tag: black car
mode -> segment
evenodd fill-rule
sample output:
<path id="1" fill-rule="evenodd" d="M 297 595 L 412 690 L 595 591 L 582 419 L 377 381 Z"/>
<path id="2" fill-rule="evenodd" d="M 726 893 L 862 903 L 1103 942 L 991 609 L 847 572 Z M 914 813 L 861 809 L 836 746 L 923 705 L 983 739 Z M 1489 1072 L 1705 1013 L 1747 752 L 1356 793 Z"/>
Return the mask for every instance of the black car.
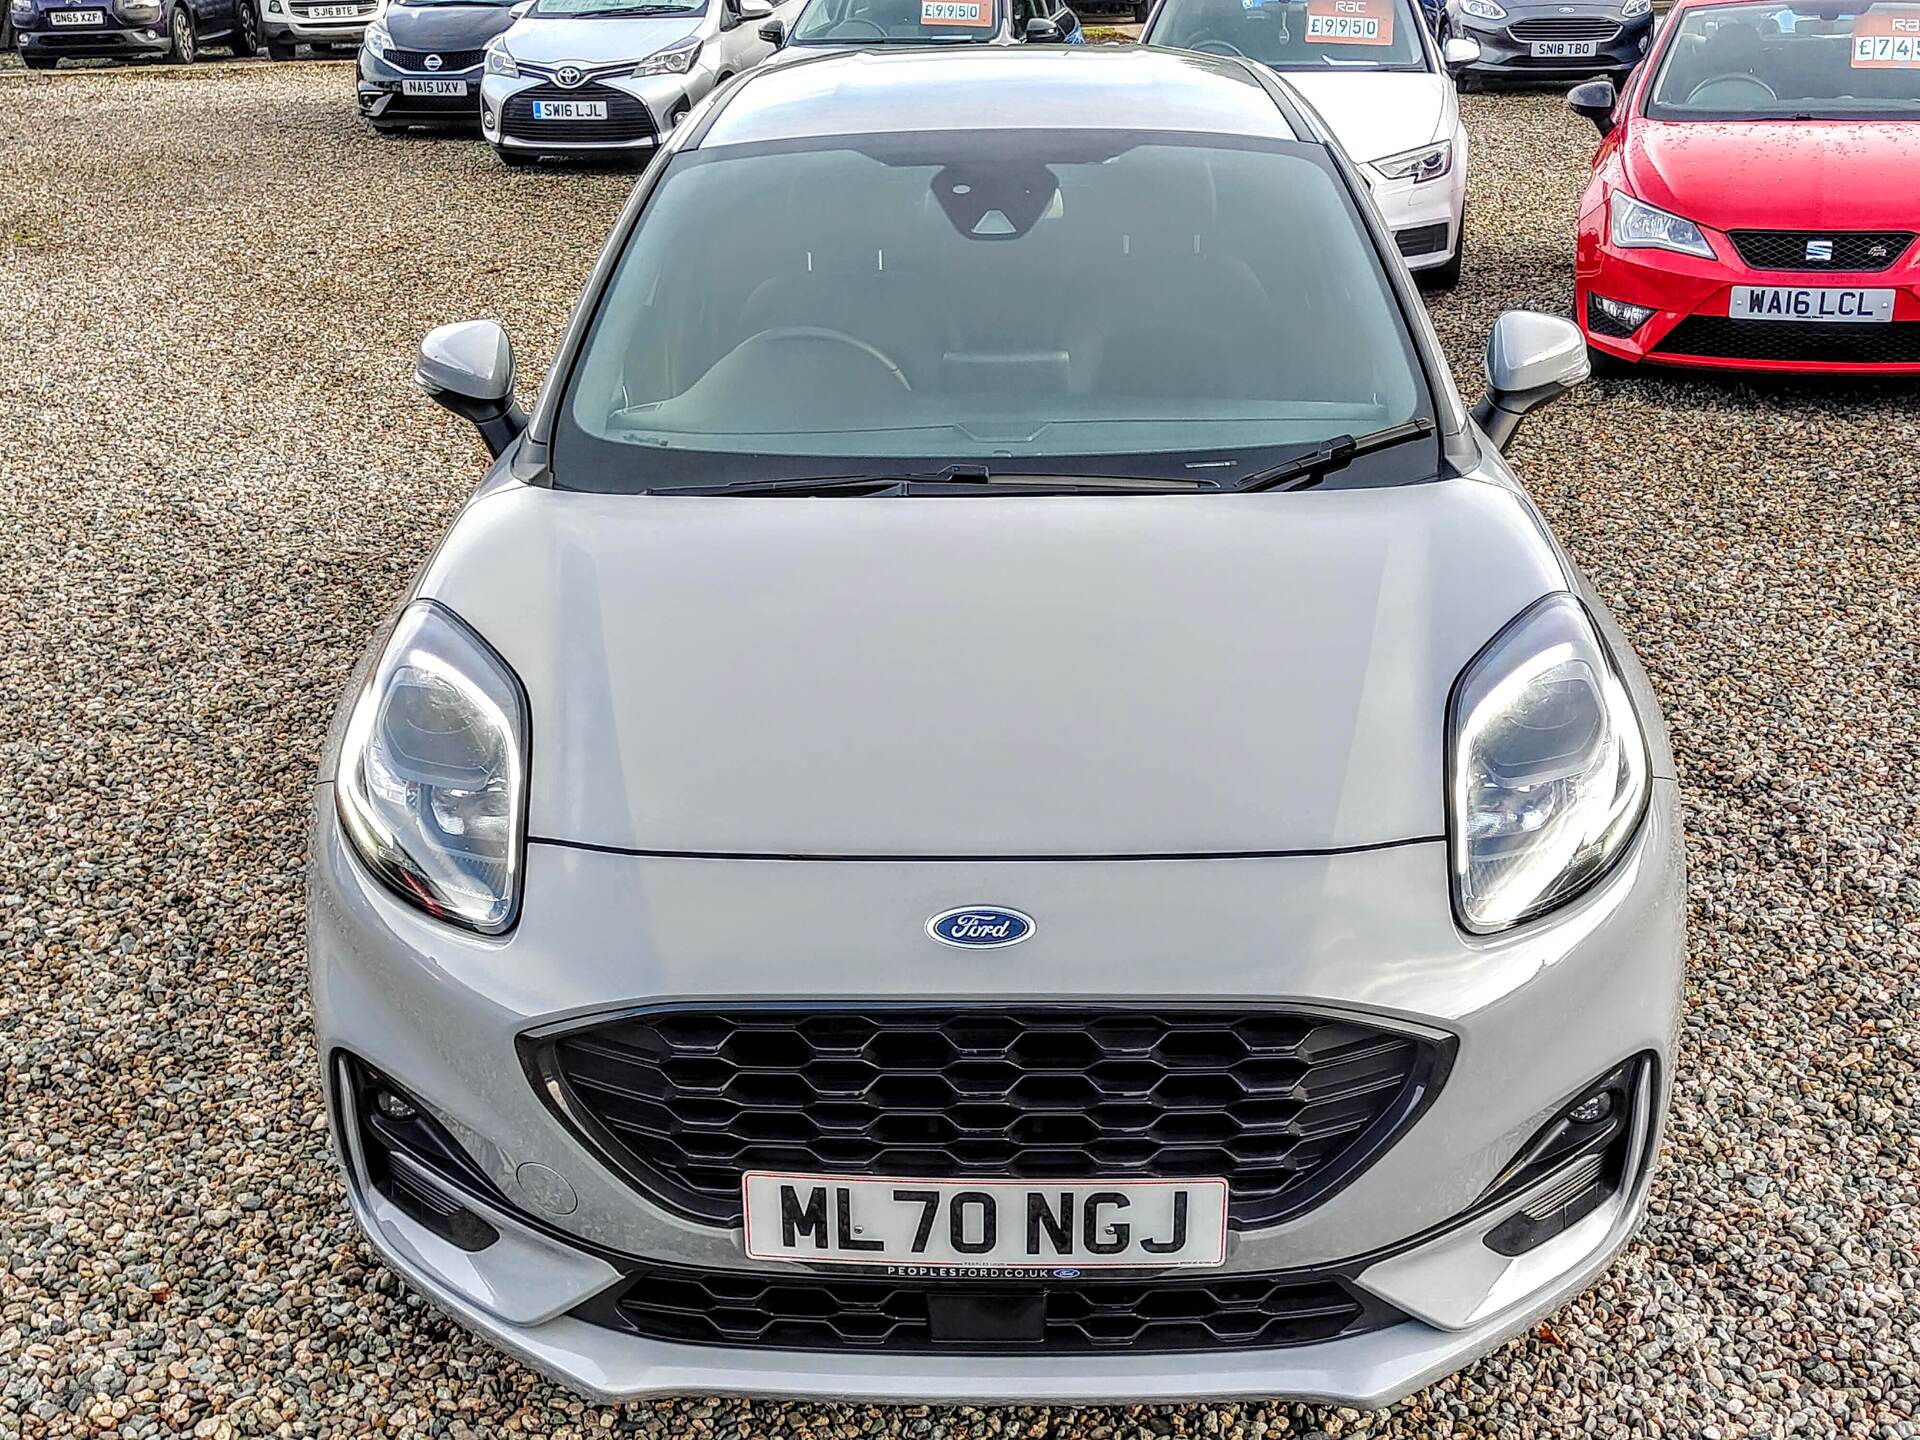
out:
<path id="1" fill-rule="evenodd" d="M 237 56 L 253 55 L 260 45 L 260 21 L 254 0 L 9 0 L 7 14 L 13 42 L 28 69 L 52 69 L 64 58 L 164 59 L 179 63 L 192 63 L 204 41 L 218 41 Z"/>
<path id="2" fill-rule="evenodd" d="M 478 129 L 480 83 L 486 43 L 514 24 L 514 0 L 392 0 L 380 17 L 367 27 L 360 50 L 357 95 L 360 112 L 379 130 L 396 130 L 414 126 Z"/>
<path id="3" fill-rule="evenodd" d="M 1463 89 L 1482 79 L 1547 80 L 1581 79 L 1601 74 L 1623 77 L 1644 56 L 1654 29 L 1653 0 L 1446 0 L 1441 22 L 1443 35 L 1464 36 L 1480 44 L 1480 58 L 1457 71 Z"/>

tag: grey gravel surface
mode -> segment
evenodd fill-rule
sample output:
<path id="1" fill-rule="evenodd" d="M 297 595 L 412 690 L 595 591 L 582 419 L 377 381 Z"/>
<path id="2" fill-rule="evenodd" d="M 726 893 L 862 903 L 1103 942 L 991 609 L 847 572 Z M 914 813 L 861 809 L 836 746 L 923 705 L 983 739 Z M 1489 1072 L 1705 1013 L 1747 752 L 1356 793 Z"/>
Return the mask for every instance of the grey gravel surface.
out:
<path id="1" fill-rule="evenodd" d="M 427 1309 L 374 1260 L 351 1227 L 325 1146 L 301 955 L 303 815 L 315 749 L 351 659 L 477 475 L 477 443 L 406 383 L 417 334 L 444 318 L 498 315 L 536 372 L 631 180 L 605 171 L 507 172 L 476 142 L 373 138 L 355 122 L 345 66 L 293 65 L 0 77 L 0 833 L 0 1434 L 587 1434 L 1005 1437 L 1387 1435 L 1914 1436 L 1920 1399 L 1920 1257 L 1916 1257 L 1920 852 L 1916 839 L 1920 423 L 1911 385 L 1815 386 L 1648 379 L 1593 384 L 1533 425 L 1517 455 L 1565 540 L 1615 606 L 1666 700 L 1685 790 L 1695 938 L 1675 1115 L 1646 1231 L 1597 1286 L 1527 1337 L 1391 1412 L 1364 1415 L 1284 1405 L 932 1411 L 698 1400 L 598 1411 L 572 1400 Z M 1571 215 L 1592 137 L 1547 95 L 1469 98 L 1476 147 L 1467 281 L 1434 308 L 1464 382 L 1496 310 L 1569 303 Z"/>

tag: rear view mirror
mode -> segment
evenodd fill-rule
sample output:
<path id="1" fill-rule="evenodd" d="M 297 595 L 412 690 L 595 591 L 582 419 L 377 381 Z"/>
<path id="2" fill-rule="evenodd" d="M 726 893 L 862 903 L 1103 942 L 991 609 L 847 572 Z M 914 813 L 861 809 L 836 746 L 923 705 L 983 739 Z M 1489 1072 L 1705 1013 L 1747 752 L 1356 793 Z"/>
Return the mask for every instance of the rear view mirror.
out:
<path id="1" fill-rule="evenodd" d="M 478 429 L 491 455 L 498 458 L 526 427 L 527 417 L 514 401 L 514 360 L 510 342 L 503 328 L 494 321 L 478 320 L 437 327 L 421 341 L 414 377 L 415 383 L 441 406 L 469 421 Z"/>
<path id="2" fill-rule="evenodd" d="M 1476 39 L 1464 36 L 1451 36 L 1444 43 L 1442 49 L 1443 65 L 1449 73 L 1456 72 L 1478 62 L 1482 57 L 1482 47 Z"/>
<path id="3" fill-rule="evenodd" d="M 758 32 L 759 38 L 777 47 L 782 45 L 786 37 L 786 27 L 782 20 L 774 19 L 760 26 Z"/>
<path id="4" fill-rule="evenodd" d="M 1504 450 L 1524 417 L 1588 378 L 1591 368 L 1580 329 L 1565 318 L 1517 309 L 1500 314 L 1490 335 L 1485 360 L 1488 390 L 1474 406 L 1473 417 L 1496 447 Z"/>
<path id="5" fill-rule="evenodd" d="M 1048 17 L 1033 16 L 1027 20 L 1024 32 L 1024 40 L 1029 43 L 1058 43 L 1064 40 L 1065 34 L 1058 22 Z"/>
<path id="6" fill-rule="evenodd" d="M 1612 116 L 1617 104 L 1618 97 L 1613 83 L 1606 79 L 1597 79 L 1575 86 L 1568 92 L 1566 103 L 1571 111 L 1590 120 L 1604 138 L 1614 127 Z"/>

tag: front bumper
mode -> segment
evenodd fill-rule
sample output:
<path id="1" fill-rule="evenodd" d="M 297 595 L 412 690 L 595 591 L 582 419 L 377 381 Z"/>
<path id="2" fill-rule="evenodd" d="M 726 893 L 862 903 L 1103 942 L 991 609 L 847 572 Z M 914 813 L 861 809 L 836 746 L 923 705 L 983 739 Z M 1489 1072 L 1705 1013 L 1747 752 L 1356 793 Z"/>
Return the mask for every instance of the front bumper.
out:
<path id="1" fill-rule="evenodd" d="M 1624 360 L 1694 368 L 1779 372 L 1900 375 L 1920 373 L 1920 240 L 1885 271 L 1764 271 L 1746 265 L 1726 233 L 1702 229 L 1717 254 L 1712 260 L 1664 251 L 1616 248 L 1607 236 L 1605 202 L 1581 218 L 1576 254 L 1576 318 L 1593 349 Z M 1894 290 L 1891 322 L 1818 322 L 1731 319 L 1730 296 L 1742 286 Z M 1619 334 L 1620 326 L 1594 322 L 1592 295 L 1653 308 L 1654 314 L 1630 334 Z"/>
<path id="2" fill-rule="evenodd" d="M 1481 46 L 1481 59 L 1465 68 L 1465 73 L 1481 77 L 1512 79 L 1579 79 L 1606 72 L 1624 72 L 1639 62 L 1648 49 L 1654 28 L 1651 14 L 1624 21 L 1615 16 L 1605 17 L 1613 29 L 1611 34 L 1596 26 L 1593 56 L 1535 56 L 1534 40 L 1525 29 L 1516 34 L 1513 26 L 1529 24 L 1526 16 L 1495 23 L 1456 13 L 1451 22 L 1454 33 L 1476 40 Z M 1554 35 L 1536 37 L 1552 44 Z"/>
<path id="3" fill-rule="evenodd" d="M 1466 191 L 1469 143 L 1463 125 L 1455 131 L 1452 166 L 1445 176 L 1425 181 L 1381 179 L 1370 167 L 1362 166 L 1375 205 L 1393 235 L 1409 268 L 1416 271 L 1444 264 L 1460 244 Z"/>
<path id="4" fill-rule="evenodd" d="M 608 78 L 570 91 L 559 90 L 542 77 L 524 74 L 518 77 L 486 76 L 482 82 L 480 116 L 483 137 L 500 148 L 538 155 L 627 155 L 652 153 L 669 135 L 672 117 L 702 97 L 712 85 L 712 78 L 697 65 L 686 75 Z M 609 123 L 536 121 L 530 112 L 534 96 L 546 98 L 600 100 L 609 107 Z"/>
<path id="5" fill-rule="evenodd" d="M 50 27 L 15 30 L 15 43 L 21 54 L 67 58 L 155 58 L 168 53 L 170 42 L 164 17 L 156 17 L 150 26 L 119 25 L 98 28 L 84 27 Z"/>
<path id="6" fill-rule="evenodd" d="M 639 858 L 543 844 L 530 845 L 524 917 L 510 937 L 490 941 L 441 928 L 380 890 L 342 846 L 328 785 L 317 793 L 308 942 L 321 1055 L 350 1052 L 391 1075 L 425 1105 L 500 1193 L 503 1206 L 471 1202 L 501 1238 L 476 1254 L 448 1244 L 361 1182 L 364 1171 L 348 1153 L 351 1205 L 374 1247 L 398 1272 L 457 1318 L 546 1373 L 599 1400 L 688 1392 L 944 1401 L 1116 1401 L 1284 1394 L 1371 1409 L 1462 1366 L 1584 1287 L 1631 1234 L 1645 1203 L 1650 1166 L 1636 1162 L 1616 1196 L 1571 1229 L 1513 1260 L 1480 1243 L 1505 1209 L 1459 1223 L 1529 1137 L 1579 1088 L 1633 1054 L 1652 1053 L 1657 1072 L 1636 1122 L 1639 1157 L 1651 1155 L 1664 1111 L 1682 962 L 1684 901 L 1674 787 L 1662 780 L 1634 848 L 1602 885 L 1551 921 L 1488 940 L 1461 935 L 1450 915 L 1439 842 L 1329 857 L 1149 862 L 808 863 Z M 527 1030 L 644 1001 L 710 1000 L 1226 1002 L 1310 1005 L 1454 1036 L 1458 1052 L 1440 1093 L 1402 1135 L 1333 1197 L 1281 1223 L 1237 1232 L 1222 1274 L 1337 1269 L 1408 1318 L 1378 1330 L 1274 1350 L 1208 1349 L 1204 1354 L 980 1355 L 785 1351 L 658 1342 L 586 1322 L 574 1311 L 621 1281 L 621 1257 L 766 1274 L 783 1268 L 745 1260 L 738 1227 L 700 1222 L 659 1207 L 598 1161 L 542 1101 L 520 1065 L 515 1040 Z M 1009 964 L 920 953 L 920 926 L 958 894 L 988 894 L 1048 917 L 1047 930 Z M 351 1100 L 328 1084 L 336 1134 L 353 1151 Z"/>
<path id="7" fill-rule="evenodd" d="M 330 0 L 334 3 L 353 3 L 358 13 L 350 17 L 318 19 L 307 13 L 316 4 L 328 4 L 327 0 L 263 0 L 261 19 L 263 35 L 267 40 L 284 43 L 336 46 L 359 45 L 368 26 L 379 13 L 378 0 Z"/>
<path id="8" fill-rule="evenodd" d="M 478 65 L 463 70 L 405 71 L 373 56 L 363 47 L 360 53 L 356 95 L 360 113 L 375 124 L 435 126 L 474 129 L 479 123 L 482 70 Z M 404 92 L 407 81 L 460 82 L 465 92 L 458 96 L 410 95 Z"/>

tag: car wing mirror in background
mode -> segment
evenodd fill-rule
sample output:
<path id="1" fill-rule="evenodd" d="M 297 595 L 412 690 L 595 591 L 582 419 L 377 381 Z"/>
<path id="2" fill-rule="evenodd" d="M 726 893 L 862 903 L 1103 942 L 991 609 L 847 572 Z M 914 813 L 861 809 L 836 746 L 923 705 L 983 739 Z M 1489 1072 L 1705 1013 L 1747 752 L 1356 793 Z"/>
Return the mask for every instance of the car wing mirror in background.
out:
<path id="1" fill-rule="evenodd" d="M 1568 93 L 1566 100 L 1567 108 L 1592 122 L 1604 138 L 1614 129 L 1613 114 L 1619 99 L 1614 84 L 1608 79 L 1596 79 L 1573 87 Z"/>
<path id="2" fill-rule="evenodd" d="M 1488 390 L 1473 407 L 1473 417 L 1496 447 L 1504 450 L 1524 417 L 1589 378 L 1591 366 L 1580 330 L 1568 319 L 1530 311 L 1512 310 L 1500 314 L 1490 334 L 1485 361 Z"/>
<path id="3" fill-rule="evenodd" d="M 414 374 L 415 383 L 441 406 L 474 424 L 492 456 L 499 457 L 526 428 L 527 417 L 514 400 L 515 365 L 511 344 L 504 329 L 494 321 L 477 320 L 441 326 L 429 332 L 422 340 Z"/>
<path id="4" fill-rule="evenodd" d="M 758 32 L 759 37 L 777 48 L 784 44 L 786 37 L 786 27 L 783 20 L 773 19 L 760 26 Z"/>
<path id="5" fill-rule="evenodd" d="M 745 22 L 768 20 L 774 13 L 774 5 L 768 0 L 738 0 L 737 13 L 740 19 Z"/>
<path id="6" fill-rule="evenodd" d="M 1442 59 L 1445 69 L 1451 74 L 1477 63 L 1482 57 L 1482 48 L 1478 40 L 1465 36 L 1449 36 L 1442 45 Z"/>
<path id="7" fill-rule="evenodd" d="M 1024 30 L 1024 40 L 1029 43 L 1059 43 L 1064 41 L 1066 33 L 1057 21 L 1048 17 L 1032 16 L 1026 22 Z"/>
<path id="8" fill-rule="evenodd" d="M 509 15 L 516 20 L 523 17 L 533 9 L 536 0 L 520 0 L 509 8 Z"/>

